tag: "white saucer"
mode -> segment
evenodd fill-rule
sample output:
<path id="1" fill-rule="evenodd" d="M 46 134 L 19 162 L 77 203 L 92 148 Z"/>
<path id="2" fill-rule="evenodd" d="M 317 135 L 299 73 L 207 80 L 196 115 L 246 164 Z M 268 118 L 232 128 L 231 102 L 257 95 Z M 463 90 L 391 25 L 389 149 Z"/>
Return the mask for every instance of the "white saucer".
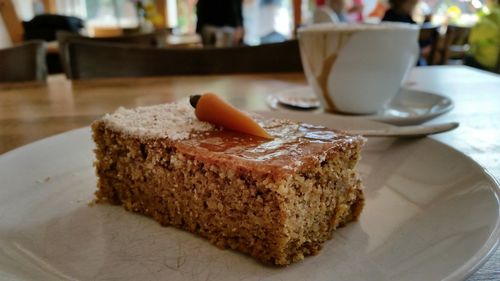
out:
<path id="1" fill-rule="evenodd" d="M 451 99 L 434 93 L 406 88 L 402 88 L 399 94 L 394 98 L 381 110 L 375 115 L 352 116 L 356 118 L 363 118 L 395 125 L 411 125 L 420 124 L 436 117 L 450 111 L 453 107 L 453 103 Z M 278 110 L 310 110 L 313 112 L 324 112 L 320 105 L 312 89 L 307 86 L 301 86 L 277 93 L 269 95 L 266 100 L 268 105 L 273 109 Z M 302 105 L 303 109 L 297 108 L 296 104 Z M 309 103 L 311 107 L 307 107 Z"/>

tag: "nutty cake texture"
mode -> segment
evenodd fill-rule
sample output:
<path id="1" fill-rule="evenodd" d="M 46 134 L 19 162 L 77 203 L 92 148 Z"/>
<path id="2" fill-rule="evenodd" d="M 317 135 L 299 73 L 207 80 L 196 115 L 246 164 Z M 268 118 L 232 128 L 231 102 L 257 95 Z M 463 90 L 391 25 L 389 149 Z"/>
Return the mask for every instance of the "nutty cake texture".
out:
<path id="1" fill-rule="evenodd" d="M 361 182 L 355 170 L 364 138 L 323 127 L 283 120 L 257 120 L 275 139 L 269 140 L 221 129 L 197 120 L 188 102 L 127 109 L 118 109 L 115 113 L 106 115 L 92 125 L 96 159 L 95 165 L 98 178 L 98 187 L 96 194 L 98 201 L 121 205 L 127 210 L 144 214 L 166 226 L 171 225 L 201 235 L 220 248 L 231 248 L 250 255 L 265 263 L 277 265 L 286 265 L 317 253 L 325 241 L 331 238 L 333 230 L 357 218 L 362 210 L 363 198 Z"/>

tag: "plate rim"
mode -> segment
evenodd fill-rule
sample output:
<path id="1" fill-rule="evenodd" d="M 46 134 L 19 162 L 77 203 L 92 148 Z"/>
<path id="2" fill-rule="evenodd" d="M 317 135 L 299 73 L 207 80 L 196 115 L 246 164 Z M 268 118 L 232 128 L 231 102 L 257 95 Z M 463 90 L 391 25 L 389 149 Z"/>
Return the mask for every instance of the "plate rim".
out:
<path id="1" fill-rule="evenodd" d="M 443 279 L 447 281 L 456 280 L 463 280 L 476 272 L 480 267 L 484 265 L 500 246 L 500 216 L 498 216 L 493 229 L 488 237 L 474 255 L 470 257 L 467 261 Z M 464 157 L 483 173 L 484 177 L 491 183 L 488 187 L 495 196 L 497 204 L 500 206 L 500 180 L 495 177 L 490 171 L 468 155 L 449 145 L 431 137 L 425 137 L 427 140 L 442 146 L 444 148 L 459 154 Z M 49 136 L 21 146 L 0 154 L 0 162 L 7 160 L 24 150 L 29 149 L 42 144 L 51 142 L 52 140 L 73 134 L 83 133 L 84 131 L 91 132 L 90 126 L 84 126 Z M 319 113 L 316 115 L 322 115 L 327 118 L 337 118 L 343 116 L 337 116 L 325 113 Z M 304 114 L 308 115 L 311 113 L 303 112 L 281 112 L 285 114 Z M 390 127 L 391 125 L 371 120 L 367 121 Z M 260 111 L 259 113 L 266 113 L 272 115 L 276 111 Z"/>

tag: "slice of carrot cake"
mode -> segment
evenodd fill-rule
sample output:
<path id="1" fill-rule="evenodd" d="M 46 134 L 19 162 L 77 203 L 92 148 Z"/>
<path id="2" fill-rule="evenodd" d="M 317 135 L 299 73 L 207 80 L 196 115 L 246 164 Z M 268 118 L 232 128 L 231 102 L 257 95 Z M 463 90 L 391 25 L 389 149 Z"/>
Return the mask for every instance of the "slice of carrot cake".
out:
<path id="1" fill-rule="evenodd" d="M 285 120 L 261 119 L 256 120 L 274 139 L 270 140 L 228 130 L 197 120 L 192 107 L 186 102 L 128 109 L 120 108 L 115 113 L 106 115 L 92 124 L 96 158 L 95 164 L 98 178 L 98 187 L 96 194 L 98 201 L 122 205 L 125 209 L 150 216 L 163 225 L 171 225 L 203 236 L 221 248 L 231 248 L 250 255 L 263 262 L 278 265 L 286 265 L 318 252 L 323 242 L 330 238 L 333 230 L 358 217 L 364 204 L 361 182 L 355 170 L 364 141 L 362 137 L 318 126 Z"/>

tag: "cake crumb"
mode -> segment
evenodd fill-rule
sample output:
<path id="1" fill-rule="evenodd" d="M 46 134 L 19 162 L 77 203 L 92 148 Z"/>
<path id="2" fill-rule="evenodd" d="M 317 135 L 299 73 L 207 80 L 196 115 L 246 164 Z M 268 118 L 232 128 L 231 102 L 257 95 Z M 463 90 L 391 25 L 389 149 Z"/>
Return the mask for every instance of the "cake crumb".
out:
<path id="1" fill-rule="evenodd" d="M 48 175 L 47 177 L 46 177 L 42 180 L 36 180 L 36 183 L 40 184 L 49 182 L 51 179 Z"/>

